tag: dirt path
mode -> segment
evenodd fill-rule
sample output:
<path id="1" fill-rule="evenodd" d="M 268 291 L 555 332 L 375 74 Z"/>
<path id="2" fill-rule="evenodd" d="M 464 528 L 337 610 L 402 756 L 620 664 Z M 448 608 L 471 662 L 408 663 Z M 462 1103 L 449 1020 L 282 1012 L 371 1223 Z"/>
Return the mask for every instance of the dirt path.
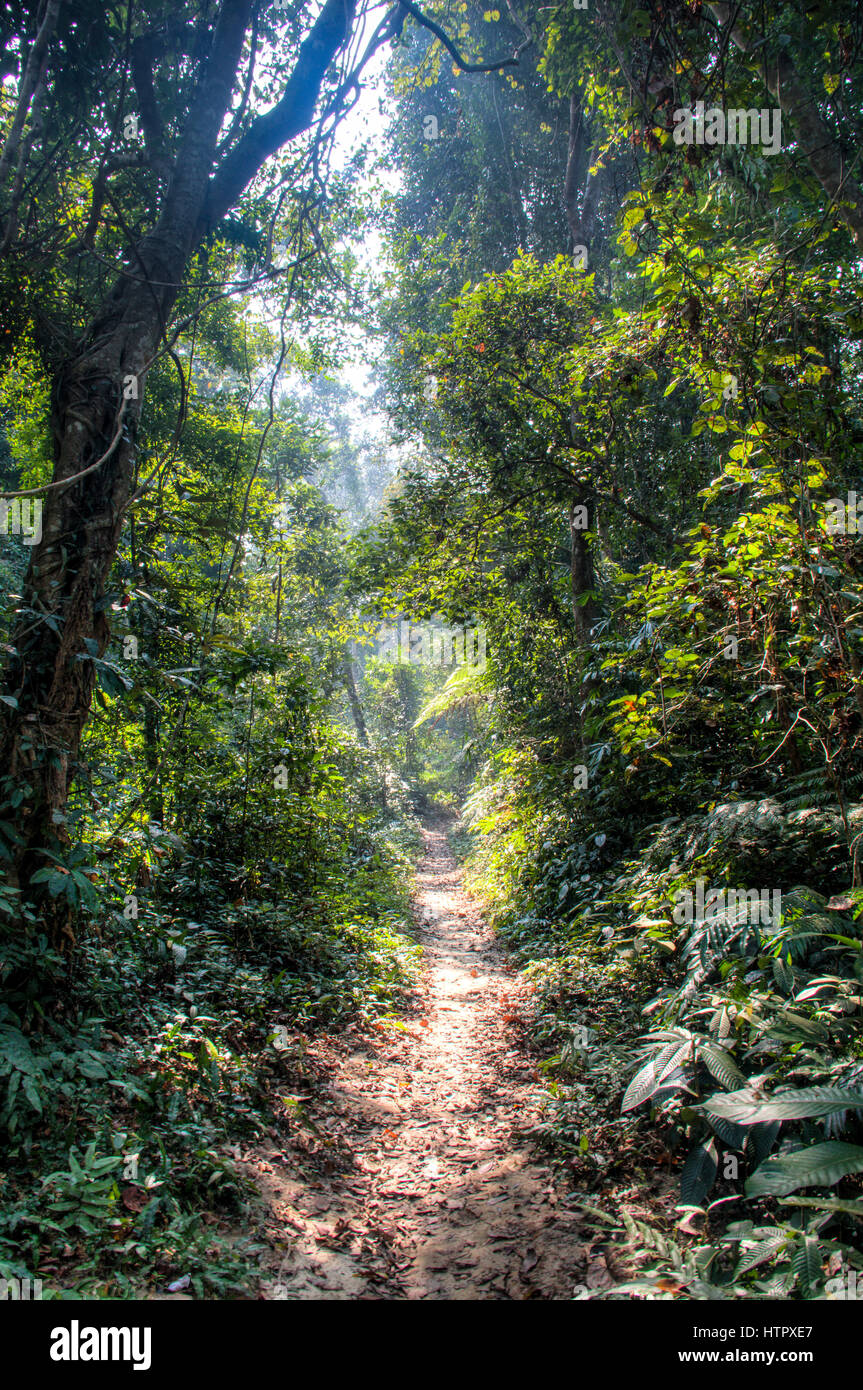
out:
<path id="1" fill-rule="evenodd" d="M 546 1169 L 532 1160 L 522 1133 L 536 1117 L 537 1073 L 518 1040 L 519 985 L 465 892 L 441 827 L 424 830 L 426 853 L 418 874 L 416 904 L 426 968 L 405 1028 L 384 1027 L 375 1037 L 350 1033 L 312 1050 L 313 1065 L 329 1090 L 329 1104 L 310 1106 L 319 1135 L 295 1150 L 267 1154 L 255 1173 L 280 1229 L 285 1255 L 265 1296 L 292 1299 L 570 1299 L 586 1256 L 578 1234 L 578 1221 Z"/>

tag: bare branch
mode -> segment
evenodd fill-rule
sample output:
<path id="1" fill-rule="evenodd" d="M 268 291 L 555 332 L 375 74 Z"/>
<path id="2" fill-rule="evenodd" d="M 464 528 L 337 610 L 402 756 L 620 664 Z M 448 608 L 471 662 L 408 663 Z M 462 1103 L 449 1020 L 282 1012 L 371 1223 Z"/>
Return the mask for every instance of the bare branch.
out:
<path id="1" fill-rule="evenodd" d="M 469 73 L 495 71 L 508 67 L 518 66 L 520 55 L 532 42 L 529 33 L 512 56 L 494 62 L 473 64 L 467 62 L 462 58 L 451 39 L 447 36 L 443 29 L 427 16 L 422 13 L 410 0 L 397 0 L 399 8 L 407 12 L 416 22 L 429 31 L 439 40 L 460 70 Z"/>

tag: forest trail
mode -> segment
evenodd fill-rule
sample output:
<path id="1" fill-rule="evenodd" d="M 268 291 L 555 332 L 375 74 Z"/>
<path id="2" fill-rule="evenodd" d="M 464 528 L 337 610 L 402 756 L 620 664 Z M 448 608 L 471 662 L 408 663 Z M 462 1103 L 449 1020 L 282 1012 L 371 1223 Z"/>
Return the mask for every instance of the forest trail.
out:
<path id="1" fill-rule="evenodd" d="M 518 1006 L 525 993 L 464 890 L 442 826 L 435 824 L 424 829 L 425 855 L 418 872 L 415 909 L 424 957 L 423 975 L 403 1027 L 385 1025 L 373 1034 L 352 1032 L 311 1048 L 308 1056 L 319 1079 L 309 1111 L 319 1135 L 285 1151 L 259 1155 L 254 1175 L 272 1209 L 269 1234 L 286 1251 L 275 1277 L 264 1287 L 267 1299 L 570 1299 L 585 1257 L 576 1213 L 569 1209 L 550 1172 L 532 1157 L 524 1132 L 537 1117 L 538 1077 L 520 1042 Z"/>

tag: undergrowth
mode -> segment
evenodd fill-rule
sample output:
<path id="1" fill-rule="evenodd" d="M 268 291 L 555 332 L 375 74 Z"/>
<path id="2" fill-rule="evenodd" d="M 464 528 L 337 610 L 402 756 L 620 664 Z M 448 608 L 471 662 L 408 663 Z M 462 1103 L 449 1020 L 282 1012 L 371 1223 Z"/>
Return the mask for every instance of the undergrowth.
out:
<path id="1" fill-rule="evenodd" d="M 535 1136 L 573 1176 L 587 1218 L 608 1236 L 607 1277 L 596 1279 L 580 1298 L 813 1299 L 853 1297 L 854 1270 L 863 1268 L 863 1054 L 859 1027 L 863 973 L 863 891 L 850 887 L 839 812 L 788 809 L 767 798 L 705 806 L 698 814 L 643 822 L 610 845 L 595 807 L 575 814 L 548 795 L 548 773 L 511 764 L 487 769 L 452 840 L 471 886 L 535 987 L 532 1031 L 546 1085 L 545 1117 Z M 758 883 L 757 872 L 782 891 L 781 913 L 755 924 L 737 904 L 719 900 L 699 919 L 685 921 L 683 889 L 701 879 L 709 890 Z M 855 806 L 847 816 L 856 829 L 861 812 Z"/>
<path id="2" fill-rule="evenodd" d="M 0 940 L 0 1278 L 42 1279 L 42 1298 L 135 1298 L 154 1288 L 183 1290 L 200 1298 L 248 1297 L 256 1282 L 255 1194 L 238 1169 L 237 1146 L 305 1122 L 295 1091 L 308 1088 L 302 1057 L 312 1034 L 392 1012 L 414 977 L 417 949 L 409 935 L 408 878 L 418 832 L 411 816 L 401 813 L 376 818 L 333 846 L 315 884 L 286 888 L 275 865 L 232 901 L 221 864 L 210 873 L 206 856 L 175 843 L 152 890 L 138 890 L 134 919 L 121 898 L 92 916 L 78 943 L 72 971 L 33 923 L 26 937 L 7 931 Z"/>

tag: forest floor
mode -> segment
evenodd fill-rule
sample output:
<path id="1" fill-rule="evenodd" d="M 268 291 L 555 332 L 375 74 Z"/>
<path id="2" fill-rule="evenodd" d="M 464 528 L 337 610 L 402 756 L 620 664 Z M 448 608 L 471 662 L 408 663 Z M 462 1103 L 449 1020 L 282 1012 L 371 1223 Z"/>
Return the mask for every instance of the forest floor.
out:
<path id="1" fill-rule="evenodd" d="M 315 1041 L 302 1059 L 307 1094 L 288 1101 L 302 1107 L 307 1123 L 293 1125 L 291 1141 L 249 1154 L 243 1167 L 262 1192 L 269 1209 L 264 1229 L 269 1244 L 279 1252 L 262 1288 L 267 1299 L 569 1299 L 590 1261 L 573 1194 L 536 1158 L 528 1136 L 542 1096 L 539 1073 L 527 1050 L 521 1014 L 529 988 L 510 966 L 462 884 L 441 823 L 427 825 L 415 897 L 417 935 L 424 952 L 423 971 L 403 1018 L 388 1018 L 369 1030 L 354 1027 L 332 1038 Z"/>

